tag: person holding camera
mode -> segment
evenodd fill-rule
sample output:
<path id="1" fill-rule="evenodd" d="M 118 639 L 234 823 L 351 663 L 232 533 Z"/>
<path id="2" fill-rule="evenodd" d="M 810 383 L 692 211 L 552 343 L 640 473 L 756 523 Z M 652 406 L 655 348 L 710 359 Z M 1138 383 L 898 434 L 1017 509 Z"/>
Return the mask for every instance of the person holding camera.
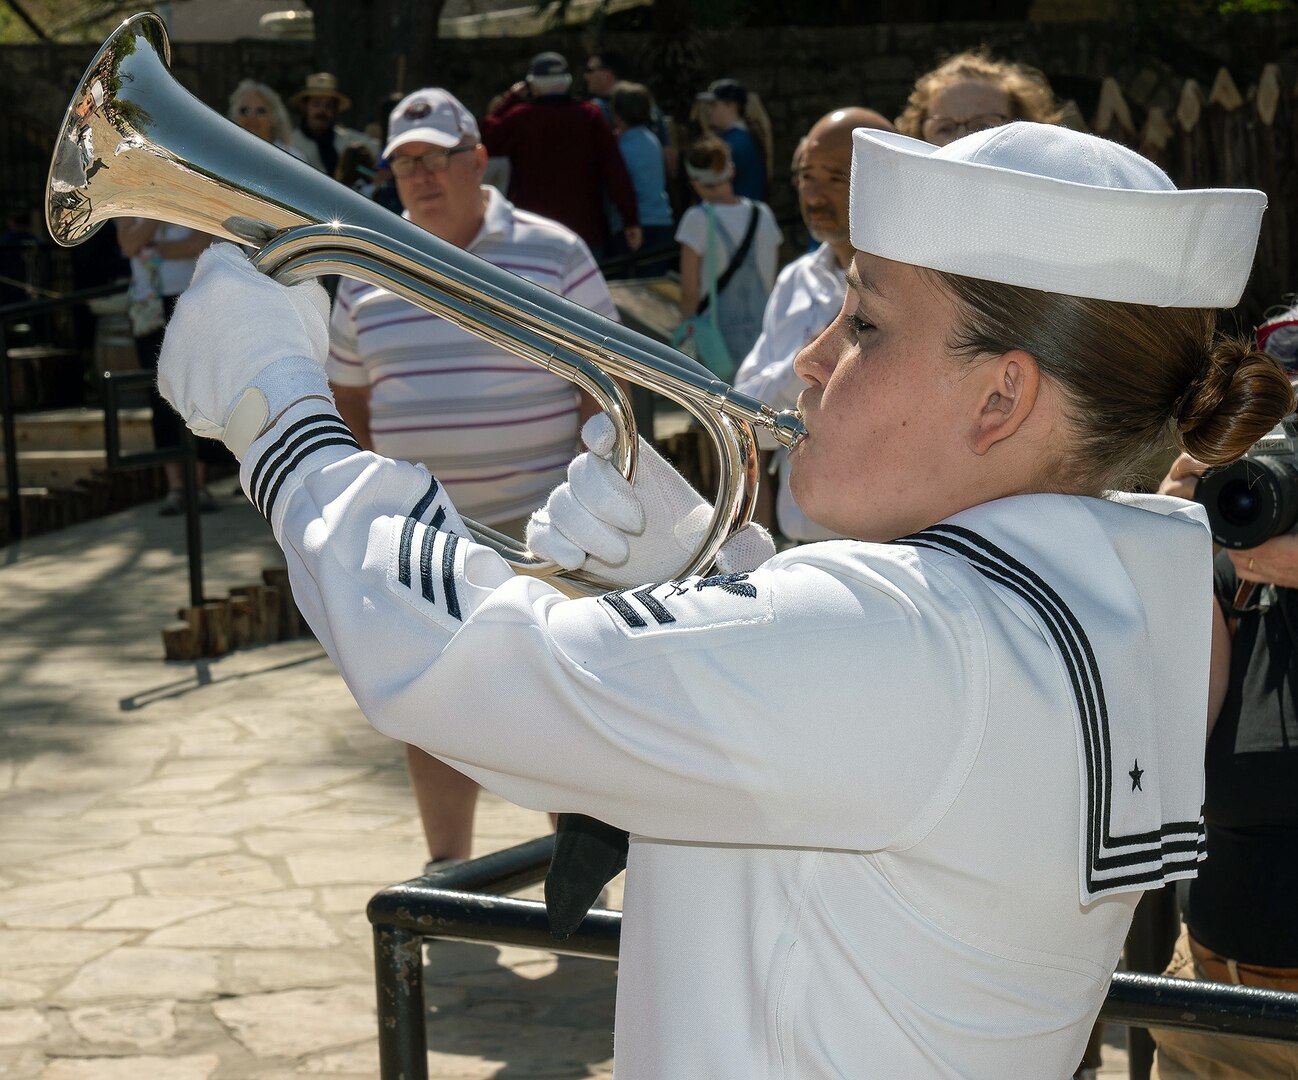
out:
<path id="1" fill-rule="evenodd" d="M 1298 535 L 1288 530 L 1249 547 L 1222 547 L 1215 561 L 1215 593 L 1204 802 L 1208 857 L 1188 886 L 1183 929 L 1165 975 L 1298 992 L 1298 922 L 1292 917 L 1298 889 L 1298 778 Z M 1185 454 L 1175 459 L 1159 492 L 1204 501 L 1217 543 L 1253 543 L 1278 521 L 1273 512 L 1298 501 L 1298 473 L 1290 444 L 1287 452 L 1277 445 L 1283 429 L 1254 448 L 1243 460 L 1201 482 L 1206 466 Z M 1298 1075 L 1298 1046 L 1159 1029 L 1152 1031 L 1157 1047 L 1152 1076 L 1160 1080 L 1289 1078 Z M 1288 489 L 1256 481 L 1260 475 L 1286 476 Z"/>

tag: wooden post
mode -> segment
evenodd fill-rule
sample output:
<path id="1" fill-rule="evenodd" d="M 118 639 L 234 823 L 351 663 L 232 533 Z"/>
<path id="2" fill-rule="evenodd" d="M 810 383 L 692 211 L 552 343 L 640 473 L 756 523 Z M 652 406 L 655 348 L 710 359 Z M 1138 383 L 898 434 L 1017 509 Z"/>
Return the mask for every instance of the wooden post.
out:
<path id="1" fill-rule="evenodd" d="M 230 617 L 230 645 L 232 649 L 244 648 L 254 643 L 256 614 L 254 601 L 246 595 L 232 594 L 228 602 Z"/>
<path id="2" fill-rule="evenodd" d="M 1076 131 L 1089 133 L 1091 130 L 1075 100 L 1070 98 L 1061 105 L 1060 126 Z"/>
<path id="3" fill-rule="evenodd" d="M 182 661 L 195 660 L 201 656 L 200 639 L 193 626 L 185 621 L 178 621 L 163 628 L 162 633 L 165 659 Z"/>
<path id="4" fill-rule="evenodd" d="M 302 636 L 304 622 L 293 597 L 286 567 L 263 568 L 262 575 L 265 584 L 278 590 L 279 598 L 279 636 L 281 640 L 290 640 Z"/>
<path id="5" fill-rule="evenodd" d="M 1197 81 L 1190 79 L 1185 82 L 1175 112 L 1179 146 L 1178 161 L 1178 185 L 1184 187 L 1205 186 L 1198 151 L 1201 140 L 1200 125 L 1205 96 Z"/>
<path id="6" fill-rule="evenodd" d="M 1110 76 L 1103 78 L 1092 129 L 1095 133 L 1130 146 L 1135 141 L 1136 133 L 1130 110 L 1117 80 Z"/>
<path id="7" fill-rule="evenodd" d="M 1219 105 L 1227 111 L 1233 111 L 1241 107 L 1244 103 L 1244 99 L 1228 70 L 1223 67 L 1218 72 L 1208 96 L 1208 102 Z"/>
<path id="8" fill-rule="evenodd" d="M 262 641 L 271 642 L 280 640 L 280 589 L 269 586 L 259 587 L 257 594 L 258 606 L 258 623 L 263 635 Z"/>
<path id="9" fill-rule="evenodd" d="M 277 614 L 268 619 L 263 586 L 257 585 L 236 586 L 231 591 L 231 595 L 245 598 L 251 607 L 251 633 L 249 644 L 266 644 L 277 640 L 278 622 Z"/>
<path id="10" fill-rule="evenodd" d="M 1166 160 L 1168 147 L 1174 135 L 1173 129 L 1165 112 L 1156 106 L 1150 109 L 1147 115 L 1145 124 L 1140 136 L 1139 152 L 1162 166 Z"/>
<path id="11" fill-rule="evenodd" d="M 201 613 L 203 624 L 203 655 L 211 657 L 223 656 L 230 651 L 230 615 L 227 601 L 213 601 L 202 604 Z"/>

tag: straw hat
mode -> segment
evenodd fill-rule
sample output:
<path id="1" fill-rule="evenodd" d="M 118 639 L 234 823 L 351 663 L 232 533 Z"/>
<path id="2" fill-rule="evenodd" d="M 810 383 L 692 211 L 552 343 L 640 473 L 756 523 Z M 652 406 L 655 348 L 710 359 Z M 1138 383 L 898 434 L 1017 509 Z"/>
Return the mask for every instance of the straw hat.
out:
<path id="1" fill-rule="evenodd" d="M 308 75 L 302 88 L 293 94 L 290 101 L 293 106 L 300 108 L 307 97 L 331 97 L 338 101 L 338 110 L 342 112 L 350 109 L 351 101 L 346 95 L 339 91 L 336 76 L 327 72 L 321 72 Z"/>

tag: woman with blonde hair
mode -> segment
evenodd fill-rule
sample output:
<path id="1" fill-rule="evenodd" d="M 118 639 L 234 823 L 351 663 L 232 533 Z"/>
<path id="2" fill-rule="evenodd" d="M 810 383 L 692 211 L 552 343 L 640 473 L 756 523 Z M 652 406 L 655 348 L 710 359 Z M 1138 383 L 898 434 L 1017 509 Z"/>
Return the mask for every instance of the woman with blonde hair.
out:
<path id="1" fill-rule="evenodd" d="M 532 550 L 619 586 L 601 596 L 568 600 L 546 580 L 514 575 L 494 551 L 471 540 L 441 485 L 422 468 L 360 450 L 334 410 L 321 363 L 328 346 L 322 291 L 263 278 L 228 244 L 206 255 L 166 337 L 159 384 L 196 433 L 224 438 L 242 460 L 242 481 L 284 548 L 296 600 L 366 715 L 381 731 L 447 759 L 508 799 L 536 809 L 586 814 L 630 833 L 614 1039 L 620 1080 L 883 1077 L 978 1079 L 1069 1076 L 1102 1006 L 1140 893 L 1194 874 L 1203 853 L 1203 749 L 1209 693 L 1213 550 L 1202 507 L 1175 497 L 1116 493 L 1129 473 L 1174 444 L 1215 465 L 1235 460 L 1294 406 L 1285 372 L 1251 343 L 1217 336 L 1214 310 L 1238 303 L 1252 263 L 1266 197 L 1259 191 L 1183 191 L 1133 150 L 1061 127 L 1015 122 L 938 147 L 864 127 L 853 132 L 850 268 L 842 313 L 796 358 L 806 435 L 790 451 L 793 493 L 808 517 L 848 538 L 771 553 L 747 529 L 729 541 L 718 573 L 682 578 L 681 567 L 710 526 L 710 508 L 643 442 L 632 484 L 611 464 L 612 426 L 598 415 L 585 428 L 588 446 L 527 531 Z"/>
<path id="2" fill-rule="evenodd" d="M 242 128 L 269 142 L 300 160 L 304 160 L 303 155 L 289 144 L 292 125 L 285 106 L 279 95 L 266 84 L 250 79 L 244 79 L 236 87 L 229 99 L 227 116 Z"/>
<path id="3" fill-rule="evenodd" d="M 1050 124 L 1059 123 L 1061 111 L 1047 80 L 1040 71 L 1027 65 L 994 59 L 985 46 L 954 55 L 918 79 L 896 124 L 898 132 L 942 146 L 969 133 L 1019 120 Z"/>

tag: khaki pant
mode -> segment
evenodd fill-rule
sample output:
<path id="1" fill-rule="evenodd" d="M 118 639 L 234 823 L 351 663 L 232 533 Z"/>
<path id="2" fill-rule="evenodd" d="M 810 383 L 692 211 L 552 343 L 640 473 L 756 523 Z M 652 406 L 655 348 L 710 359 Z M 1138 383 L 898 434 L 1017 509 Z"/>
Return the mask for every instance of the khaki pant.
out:
<path id="1" fill-rule="evenodd" d="M 1298 1080 L 1298 1044 L 1261 1042 L 1179 1030 L 1150 1029 L 1157 1046 L 1150 1080 Z M 1165 976 L 1196 981 L 1210 981 L 1190 951 L 1188 933 L 1183 929 Z"/>

